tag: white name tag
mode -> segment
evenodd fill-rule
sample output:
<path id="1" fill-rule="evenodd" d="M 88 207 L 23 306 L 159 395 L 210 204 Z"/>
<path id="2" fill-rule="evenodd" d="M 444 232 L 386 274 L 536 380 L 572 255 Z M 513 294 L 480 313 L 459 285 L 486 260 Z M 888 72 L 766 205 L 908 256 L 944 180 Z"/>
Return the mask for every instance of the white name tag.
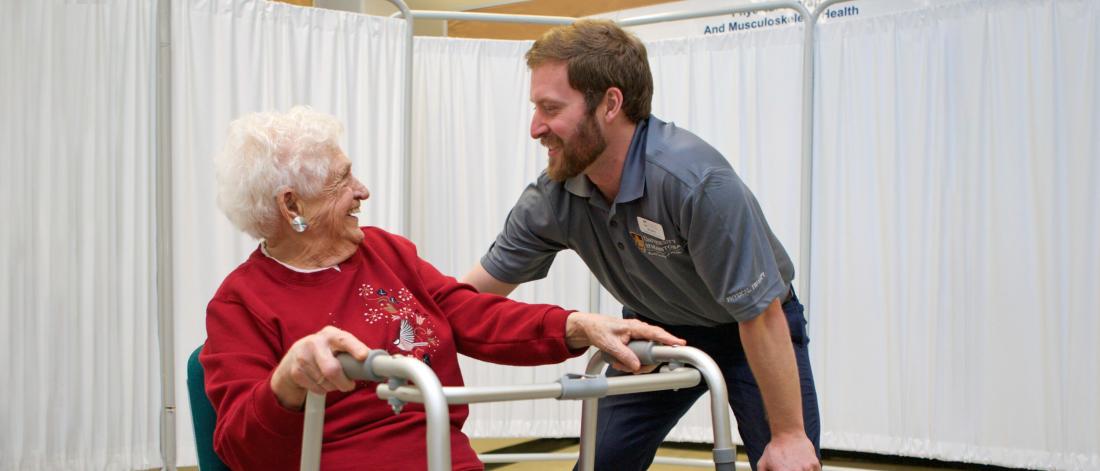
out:
<path id="1" fill-rule="evenodd" d="M 663 228 L 660 224 L 638 216 L 637 220 L 640 230 L 644 233 L 660 240 L 665 240 L 665 236 Z"/>

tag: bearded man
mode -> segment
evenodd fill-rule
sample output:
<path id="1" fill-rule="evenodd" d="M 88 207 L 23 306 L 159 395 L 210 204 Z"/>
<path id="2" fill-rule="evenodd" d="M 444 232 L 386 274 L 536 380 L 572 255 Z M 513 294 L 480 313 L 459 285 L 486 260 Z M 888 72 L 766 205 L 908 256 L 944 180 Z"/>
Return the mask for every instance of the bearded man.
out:
<path id="1" fill-rule="evenodd" d="M 549 168 L 523 192 L 492 247 L 462 280 L 482 291 L 508 295 L 518 284 L 545 277 L 558 251 L 572 249 L 580 256 L 604 287 L 624 305 L 623 315 L 657 325 L 709 354 L 721 366 L 742 440 L 754 470 L 820 470 L 818 404 L 808 355 L 804 313 L 790 283 L 795 275 L 792 262 L 770 228 L 755 197 L 719 152 L 694 134 L 650 115 L 653 82 L 643 43 L 611 22 L 585 20 L 546 32 L 525 55 L 531 74 L 530 97 L 535 106 L 530 134 L 548 148 Z M 606 397 L 600 401 L 595 459 L 598 470 L 646 470 L 663 438 L 706 389 L 701 385 L 690 389 Z M 642 372 L 610 369 L 608 376 Z"/>

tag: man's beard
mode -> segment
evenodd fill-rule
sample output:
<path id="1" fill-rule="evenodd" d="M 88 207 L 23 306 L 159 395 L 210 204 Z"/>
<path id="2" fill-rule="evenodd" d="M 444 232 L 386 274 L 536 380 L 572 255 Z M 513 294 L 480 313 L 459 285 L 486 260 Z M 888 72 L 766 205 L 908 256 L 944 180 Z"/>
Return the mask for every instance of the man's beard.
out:
<path id="1" fill-rule="evenodd" d="M 560 148 L 557 160 L 550 159 L 547 170 L 548 175 L 552 180 L 560 182 L 579 175 L 594 162 L 607 147 L 607 143 L 595 120 L 593 115 L 589 115 L 582 122 L 578 123 L 576 135 L 569 143 L 565 143 L 557 136 L 551 133 L 541 139 L 543 146 Z"/>

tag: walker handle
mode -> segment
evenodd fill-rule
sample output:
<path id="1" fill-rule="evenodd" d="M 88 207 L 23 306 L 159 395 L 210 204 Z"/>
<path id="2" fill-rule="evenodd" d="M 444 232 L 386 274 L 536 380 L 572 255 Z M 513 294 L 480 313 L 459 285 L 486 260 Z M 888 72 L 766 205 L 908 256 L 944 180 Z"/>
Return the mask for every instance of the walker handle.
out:
<path id="1" fill-rule="evenodd" d="M 378 375 L 373 371 L 372 362 L 377 356 L 389 356 L 387 351 L 379 349 L 371 349 L 368 354 L 365 360 L 361 362 L 357 360 L 351 355 L 347 353 L 340 353 L 335 356 L 340 363 L 344 373 L 349 379 L 356 380 L 363 380 L 375 382 L 381 382 L 386 381 L 386 378 Z"/>
<path id="2" fill-rule="evenodd" d="M 626 345 L 638 358 L 642 366 L 651 365 L 662 363 L 653 358 L 653 347 L 659 344 L 650 340 L 633 340 Z M 606 352 L 601 352 L 603 356 L 604 361 L 610 364 L 616 362 L 616 359 Z"/>

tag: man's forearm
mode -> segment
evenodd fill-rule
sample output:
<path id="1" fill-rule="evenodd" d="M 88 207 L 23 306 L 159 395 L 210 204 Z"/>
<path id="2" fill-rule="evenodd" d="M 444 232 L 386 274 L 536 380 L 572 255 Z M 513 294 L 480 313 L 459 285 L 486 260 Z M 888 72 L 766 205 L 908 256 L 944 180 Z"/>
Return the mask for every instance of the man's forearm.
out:
<path id="1" fill-rule="evenodd" d="M 497 279 L 487 272 L 479 262 L 475 264 L 469 272 L 458 281 L 471 285 L 480 292 L 496 294 L 503 296 L 507 296 L 519 285 L 504 282 Z"/>
<path id="2" fill-rule="evenodd" d="M 773 438 L 780 435 L 795 433 L 805 435 L 799 377 L 788 325 L 783 311 L 778 300 L 774 300 L 762 314 L 751 320 L 739 323 L 740 338 L 754 376 L 759 386 L 767 413 Z"/>

